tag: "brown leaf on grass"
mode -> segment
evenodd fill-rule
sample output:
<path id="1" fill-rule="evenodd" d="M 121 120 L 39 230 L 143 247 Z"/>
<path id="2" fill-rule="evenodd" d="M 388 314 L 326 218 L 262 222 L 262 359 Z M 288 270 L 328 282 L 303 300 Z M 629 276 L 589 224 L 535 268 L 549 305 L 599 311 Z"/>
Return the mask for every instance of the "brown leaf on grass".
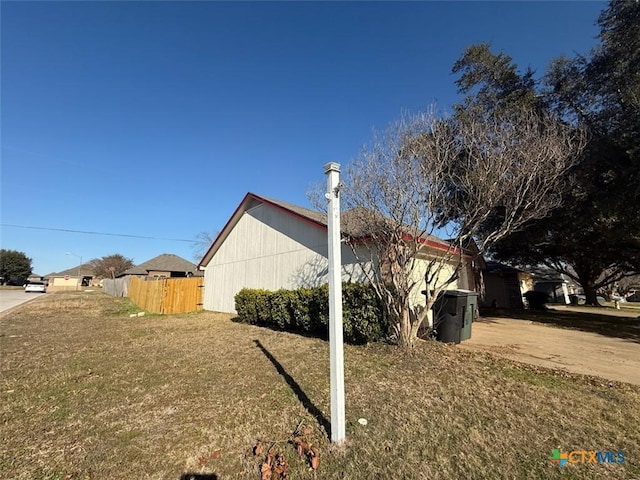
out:
<path id="1" fill-rule="evenodd" d="M 278 452 L 275 457 L 274 462 L 273 469 L 272 471 L 274 476 L 273 479 L 276 480 L 284 480 L 288 478 L 288 466 L 286 458 L 284 454 Z"/>
<path id="2" fill-rule="evenodd" d="M 220 458 L 221 454 L 221 449 L 217 449 L 206 455 L 202 456 L 198 458 L 198 465 L 200 466 L 204 466 L 207 462 L 208 460 L 212 459 L 216 459 Z"/>
<path id="3" fill-rule="evenodd" d="M 261 480 L 271 480 L 272 474 L 271 465 L 265 462 L 261 465 Z"/>
<path id="4" fill-rule="evenodd" d="M 302 434 L 305 435 L 309 435 L 313 432 L 312 428 L 308 426 L 304 426 L 302 429 Z"/>
<path id="5" fill-rule="evenodd" d="M 287 466 L 287 461 L 285 455 L 281 453 L 277 453 L 275 458 L 275 462 L 277 466 L 282 466 L 286 468 Z"/>
<path id="6" fill-rule="evenodd" d="M 301 437 L 295 437 L 293 440 L 294 445 L 296 446 L 296 450 L 298 454 L 298 456 L 302 456 L 303 452 L 304 453 L 306 454 L 309 448 L 309 444 Z"/>
<path id="7" fill-rule="evenodd" d="M 319 451 L 316 446 L 311 446 L 308 452 L 308 456 L 310 461 L 311 467 L 313 470 L 317 470 L 319 463 Z"/>
<path id="8" fill-rule="evenodd" d="M 272 480 L 285 480 L 289 478 L 287 471 L 278 471 L 276 470 L 278 469 L 274 470 Z"/>
<path id="9" fill-rule="evenodd" d="M 253 454 L 257 456 L 262 454 L 264 448 L 262 442 L 258 441 L 256 445 L 254 446 L 253 450 Z"/>

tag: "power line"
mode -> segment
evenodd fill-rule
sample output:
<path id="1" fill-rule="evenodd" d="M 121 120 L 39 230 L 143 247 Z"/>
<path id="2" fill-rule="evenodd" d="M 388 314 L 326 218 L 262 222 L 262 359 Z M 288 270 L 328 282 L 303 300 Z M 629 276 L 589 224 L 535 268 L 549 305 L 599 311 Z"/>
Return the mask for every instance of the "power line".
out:
<path id="1" fill-rule="evenodd" d="M 110 233 L 106 232 L 86 231 L 79 230 L 44 227 L 30 226 L 10 224 L 6 224 L 2 223 L 1 226 L 6 227 L 29 229 L 75 233 L 110 236 L 144 239 L 157 240 L 174 241 L 178 242 L 199 243 L 195 240 L 169 238 L 146 236 L 126 234 Z"/>

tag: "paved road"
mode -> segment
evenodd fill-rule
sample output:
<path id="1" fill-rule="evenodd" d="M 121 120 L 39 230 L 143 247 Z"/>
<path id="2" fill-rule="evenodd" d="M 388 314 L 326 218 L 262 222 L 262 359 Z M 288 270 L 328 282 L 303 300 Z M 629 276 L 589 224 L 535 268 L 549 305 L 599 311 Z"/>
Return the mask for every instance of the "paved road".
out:
<path id="1" fill-rule="evenodd" d="M 615 338 L 594 333 L 553 327 L 522 320 L 499 318 L 485 318 L 473 323 L 471 339 L 462 343 L 462 348 L 487 351 L 514 360 L 557 369 L 564 369 L 570 372 L 598 376 L 608 379 L 640 385 L 640 340 Z"/>
<path id="2" fill-rule="evenodd" d="M 19 290 L 0 290 L 0 314 L 21 304 L 39 297 L 46 294 L 38 293 L 26 293 L 21 289 Z"/>

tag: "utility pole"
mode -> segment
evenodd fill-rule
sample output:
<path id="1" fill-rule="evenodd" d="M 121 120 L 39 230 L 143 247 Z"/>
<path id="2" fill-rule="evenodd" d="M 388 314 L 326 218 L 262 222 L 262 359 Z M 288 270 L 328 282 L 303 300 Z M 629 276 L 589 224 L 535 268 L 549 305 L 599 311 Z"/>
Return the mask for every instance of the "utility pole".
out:
<path id="1" fill-rule="evenodd" d="M 325 173 L 327 177 L 327 192 L 325 196 L 328 202 L 328 264 L 329 286 L 329 330 L 330 352 L 330 380 L 331 402 L 331 442 L 340 443 L 344 441 L 346 434 L 345 421 L 344 355 L 343 342 L 341 255 L 340 202 L 340 183 L 339 179 L 340 167 L 338 163 L 331 162 L 324 165 Z"/>

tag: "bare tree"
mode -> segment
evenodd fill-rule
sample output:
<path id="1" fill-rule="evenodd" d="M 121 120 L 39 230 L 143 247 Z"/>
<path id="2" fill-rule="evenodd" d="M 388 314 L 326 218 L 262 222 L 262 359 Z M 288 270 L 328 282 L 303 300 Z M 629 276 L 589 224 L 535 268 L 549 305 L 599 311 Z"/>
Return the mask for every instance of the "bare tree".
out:
<path id="1" fill-rule="evenodd" d="M 363 268 L 394 320 L 399 343 L 404 346 L 413 346 L 419 330 L 438 294 L 456 281 L 465 265 L 465 248 L 475 239 L 480 254 L 498 240 L 521 227 L 527 221 L 542 217 L 559 205 L 567 171 L 583 144 L 582 135 L 550 117 L 525 112 L 500 118 L 465 115 L 464 120 L 438 117 L 433 110 L 427 113 L 402 118 L 380 135 L 346 168 L 341 192 L 344 209 L 345 231 L 350 233 L 348 241 L 359 261 L 375 268 Z M 411 300 L 416 291 L 426 293 L 426 309 L 413 306 Z M 451 239 L 444 243 L 438 237 Z"/>
<path id="2" fill-rule="evenodd" d="M 213 234 L 207 231 L 200 231 L 195 237 L 192 247 L 192 253 L 194 261 L 199 262 L 203 257 L 215 239 L 217 234 Z"/>

